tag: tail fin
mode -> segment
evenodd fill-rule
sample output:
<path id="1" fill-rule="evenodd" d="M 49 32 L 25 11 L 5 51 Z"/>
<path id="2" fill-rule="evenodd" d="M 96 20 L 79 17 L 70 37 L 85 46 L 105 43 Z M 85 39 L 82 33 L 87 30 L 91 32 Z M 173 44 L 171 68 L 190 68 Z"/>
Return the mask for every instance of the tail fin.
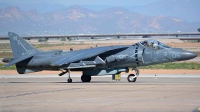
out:
<path id="1" fill-rule="evenodd" d="M 42 52 L 38 50 L 31 45 L 18 35 L 12 32 L 8 32 L 8 34 L 12 50 L 14 57 L 18 57 L 28 55 L 32 55 Z"/>

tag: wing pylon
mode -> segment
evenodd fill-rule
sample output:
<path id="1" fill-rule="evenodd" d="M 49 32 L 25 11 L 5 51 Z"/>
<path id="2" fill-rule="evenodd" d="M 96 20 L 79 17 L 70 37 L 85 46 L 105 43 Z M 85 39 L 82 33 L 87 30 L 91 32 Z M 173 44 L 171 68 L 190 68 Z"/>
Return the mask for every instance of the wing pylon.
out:
<path id="1" fill-rule="evenodd" d="M 105 64 L 105 60 L 104 62 L 98 55 L 95 59 L 96 60 L 90 61 L 81 61 L 78 63 L 69 63 L 71 64 L 67 67 L 61 68 L 59 69 L 72 69 L 83 68 L 87 68 L 96 67 L 96 65 L 101 65 Z"/>

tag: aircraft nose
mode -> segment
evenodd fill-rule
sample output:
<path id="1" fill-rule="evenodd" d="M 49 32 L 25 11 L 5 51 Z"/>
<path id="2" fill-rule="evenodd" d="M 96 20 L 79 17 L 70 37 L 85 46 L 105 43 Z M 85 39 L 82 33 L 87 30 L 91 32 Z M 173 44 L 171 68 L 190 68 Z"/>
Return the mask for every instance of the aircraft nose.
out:
<path id="1" fill-rule="evenodd" d="M 181 57 L 180 60 L 187 60 L 192 59 L 198 56 L 197 54 L 189 51 L 184 51 L 181 53 Z"/>

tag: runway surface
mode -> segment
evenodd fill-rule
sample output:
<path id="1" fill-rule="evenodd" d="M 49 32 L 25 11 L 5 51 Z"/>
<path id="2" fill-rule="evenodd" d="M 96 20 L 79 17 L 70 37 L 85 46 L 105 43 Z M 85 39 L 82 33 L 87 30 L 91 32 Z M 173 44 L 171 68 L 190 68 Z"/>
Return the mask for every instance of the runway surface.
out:
<path id="1" fill-rule="evenodd" d="M 82 83 L 80 79 L 80 75 L 72 75 L 73 83 L 66 83 L 67 76 L 60 77 L 56 75 L 0 75 L 0 111 L 18 111 L 16 112 L 48 111 L 52 112 L 59 111 L 65 111 L 81 112 L 83 111 L 98 112 L 113 111 L 122 112 L 126 111 L 131 112 L 135 111 L 140 112 L 146 111 L 163 112 L 183 111 L 184 112 L 196 112 L 200 106 L 200 75 L 163 75 L 141 75 L 135 83 L 128 83 L 126 79 L 126 75 L 123 75 L 121 81 L 112 81 L 110 76 L 102 77 L 93 77 L 91 83 Z"/>

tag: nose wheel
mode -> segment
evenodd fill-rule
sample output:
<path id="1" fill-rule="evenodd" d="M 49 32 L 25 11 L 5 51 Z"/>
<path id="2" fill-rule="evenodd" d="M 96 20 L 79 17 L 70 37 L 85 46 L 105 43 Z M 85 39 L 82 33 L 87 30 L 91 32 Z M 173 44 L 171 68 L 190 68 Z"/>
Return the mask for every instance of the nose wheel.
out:
<path id="1" fill-rule="evenodd" d="M 139 75 L 139 70 L 137 68 L 133 68 L 134 71 L 135 69 L 136 75 L 134 74 L 127 75 L 129 76 L 127 78 L 128 82 L 136 82 L 137 78 Z"/>
<path id="2" fill-rule="evenodd" d="M 137 79 L 137 77 L 135 77 L 135 74 L 130 74 L 129 76 L 128 74 L 127 80 L 130 82 L 135 82 Z"/>

